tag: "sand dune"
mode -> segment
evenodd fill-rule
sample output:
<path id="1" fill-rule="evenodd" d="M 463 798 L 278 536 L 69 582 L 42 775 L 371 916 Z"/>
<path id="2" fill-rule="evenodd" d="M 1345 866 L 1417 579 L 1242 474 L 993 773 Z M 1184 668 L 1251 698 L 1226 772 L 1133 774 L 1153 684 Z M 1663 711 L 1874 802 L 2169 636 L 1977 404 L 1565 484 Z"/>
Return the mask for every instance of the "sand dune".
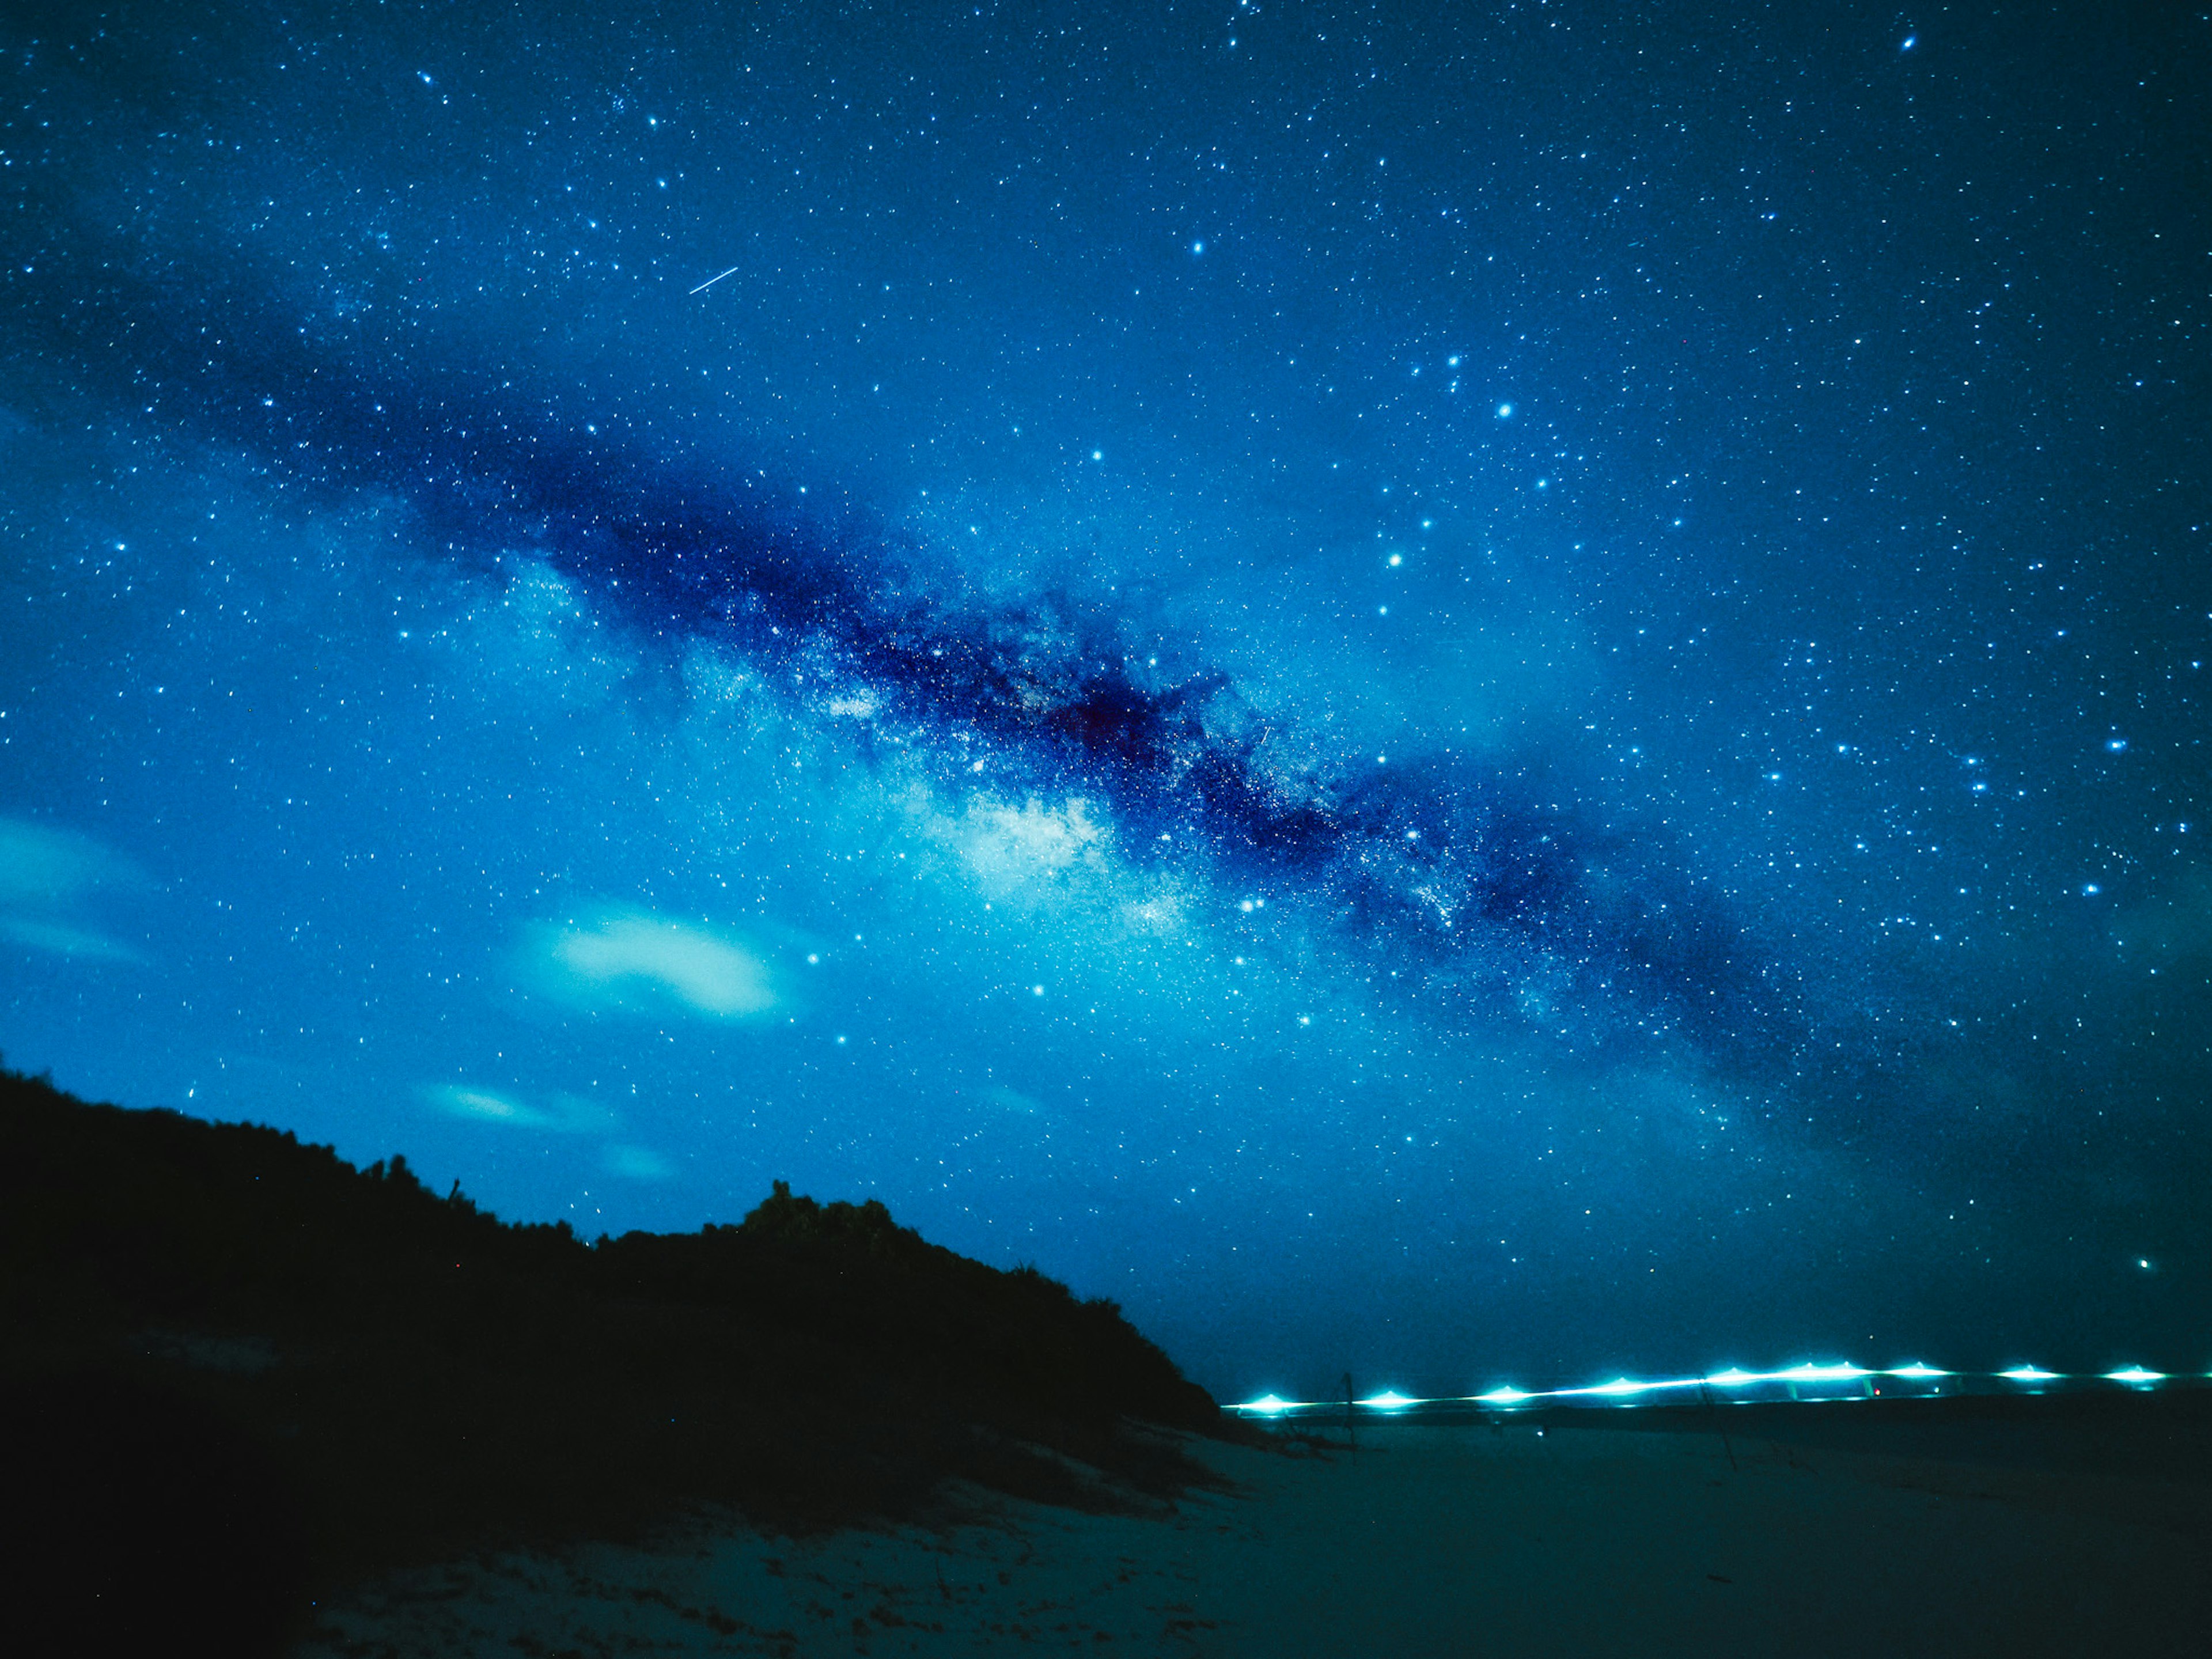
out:
<path id="1" fill-rule="evenodd" d="M 1301 1455 L 1194 1442 L 1234 1488 L 1149 1516 L 1086 1515 L 998 1500 L 968 1523 L 781 1540 L 734 1528 L 657 1551 L 586 1546 L 558 1557 L 508 1556 L 402 1576 L 328 1609 L 301 1659 L 341 1655 L 578 1654 L 946 1655 L 1039 1650 L 1226 1656 L 2033 1654 L 2203 1655 L 2212 1637 L 2212 1488 L 2138 1472 L 2126 1478 L 2016 1459 L 1968 1461 L 1698 1432 L 1521 1422 L 1498 1426 L 1363 1428 L 1358 1446 Z"/>

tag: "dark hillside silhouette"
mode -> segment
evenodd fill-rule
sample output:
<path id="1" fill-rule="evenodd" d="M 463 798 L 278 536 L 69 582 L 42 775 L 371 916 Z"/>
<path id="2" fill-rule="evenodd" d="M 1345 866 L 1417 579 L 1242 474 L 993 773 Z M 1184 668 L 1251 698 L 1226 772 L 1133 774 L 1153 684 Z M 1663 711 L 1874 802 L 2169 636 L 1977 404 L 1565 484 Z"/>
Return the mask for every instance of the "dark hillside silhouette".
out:
<path id="1" fill-rule="evenodd" d="M 1169 1437 L 1139 1425 L 1225 1434 L 1216 1405 L 1104 1301 L 1084 1301 L 1030 1268 L 1001 1272 L 927 1243 L 876 1202 L 818 1204 L 781 1184 L 741 1224 L 584 1243 L 565 1225 L 504 1224 L 459 1194 L 435 1195 L 398 1158 L 360 1170 L 277 1130 L 82 1103 L 40 1080 L 0 1073 L 0 1302 L 9 1502 L 44 1543 L 11 1563 L 17 1621 L 34 1602 L 82 1622 L 52 1650 L 149 1650 L 141 1638 L 212 1597 L 295 1613 L 310 1586 L 485 1543 L 630 1534 L 704 1506 L 789 1528 L 916 1513 L 953 1478 L 1048 1503 L 1116 1508 L 1171 1495 L 1203 1476 Z M 240 1621 L 239 1653 L 270 1646 Z"/>

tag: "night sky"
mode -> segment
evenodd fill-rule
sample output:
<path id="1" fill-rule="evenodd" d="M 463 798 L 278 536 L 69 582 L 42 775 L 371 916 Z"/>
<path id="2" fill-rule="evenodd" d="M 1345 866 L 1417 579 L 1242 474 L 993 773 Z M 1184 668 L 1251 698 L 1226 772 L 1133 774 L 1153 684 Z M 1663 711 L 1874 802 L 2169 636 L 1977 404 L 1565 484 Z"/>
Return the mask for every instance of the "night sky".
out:
<path id="1" fill-rule="evenodd" d="M 9 8 L 0 36 L 0 1049 L 79 1094 L 286 1126 L 362 1162 L 394 1152 L 505 1215 L 616 1231 L 736 1219 L 779 1177 L 823 1198 L 876 1196 L 933 1240 L 1115 1298 L 1204 1383 L 1234 1397 L 1363 1381 L 1437 1390 L 1744 1363 L 2212 1365 L 2212 797 L 2205 695 L 2212 679 L 2212 23 L 2180 8 L 1243 4 L 511 7 L 227 3 Z"/>

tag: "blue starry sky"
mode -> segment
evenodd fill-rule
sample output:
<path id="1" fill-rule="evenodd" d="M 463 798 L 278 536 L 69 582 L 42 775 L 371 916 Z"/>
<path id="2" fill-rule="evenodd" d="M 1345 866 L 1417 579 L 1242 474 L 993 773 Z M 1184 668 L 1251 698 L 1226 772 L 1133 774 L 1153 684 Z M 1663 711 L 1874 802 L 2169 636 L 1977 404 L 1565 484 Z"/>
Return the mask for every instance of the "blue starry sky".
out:
<path id="1" fill-rule="evenodd" d="M 734 1218 L 780 1177 L 824 1197 L 877 1195 L 933 1239 L 1109 1296 L 1218 1391 L 1313 1390 L 1341 1373 L 1425 1389 L 1745 1362 L 2212 1364 L 2207 720 L 2212 24 L 2179 9 L 1352 4 L 428 6 L 306 3 L 10 8 L 0 57 L 0 1048 L 82 1094 L 289 1126 L 362 1162 L 394 1151 L 506 1215 L 616 1231 Z"/>

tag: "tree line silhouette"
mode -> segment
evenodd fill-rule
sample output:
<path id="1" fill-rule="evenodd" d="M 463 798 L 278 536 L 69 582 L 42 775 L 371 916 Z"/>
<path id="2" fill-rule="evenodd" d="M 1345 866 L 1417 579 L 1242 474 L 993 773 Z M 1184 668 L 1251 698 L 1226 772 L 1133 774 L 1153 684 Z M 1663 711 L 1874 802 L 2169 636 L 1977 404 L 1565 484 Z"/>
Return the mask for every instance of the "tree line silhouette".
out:
<path id="1" fill-rule="evenodd" d="M 677 1517 L 721 1510 L 786 1529 L 924 1512 L 955 1480 L 1043 1502 L 1110 1509 L 1167 1497 L 1208 1478 L 1173 1438 L 1140 1426 L 1230 1434 L 1215 1403 L 1104 1300 L 1083 1300 L 1030 1267 L 1000 1271 L 926 1242 L 877 1202 L 820 1204 L 781 1183 L 738 1224 L 583 1241 L 566 1224 L 504 1224 L 460 1194 L 428 1191 L 400 1156 L 360 1169 L 276 1129 L 84 1103 L 35 1079 L 0 1072 L 0 1367 L 11 1502 L 43 1541 L 13 1561 L 20 1623 L 35 1602 L 61 1621 L 54 1652 L 131 1647 L 132 1619 L 173 1633 L 198 1610 L 228 1620 L 232 1652 L 273 1651 L 307 1595 L 370 1571 L 494 1543 L 630 1536 Z"/>

